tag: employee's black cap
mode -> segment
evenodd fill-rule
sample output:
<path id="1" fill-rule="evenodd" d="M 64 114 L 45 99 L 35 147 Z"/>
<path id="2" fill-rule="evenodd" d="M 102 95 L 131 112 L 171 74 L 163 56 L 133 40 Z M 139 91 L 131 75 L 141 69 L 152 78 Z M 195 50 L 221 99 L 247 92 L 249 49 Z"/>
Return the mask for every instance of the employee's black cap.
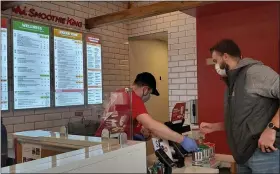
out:
<path id="1" fill-rule="evenodd" d="M 158 96 L 160 95 L 157 89 L 156 88 L 156 80 L 154 76 L 150 73 L 146 72 L 142 72 L 144 73 L 141 73 L 137 75 L 135 81 L 133 82 L 137 84 L 141 83 L 145 85 L 146 85 L 152 89 L 152 94 Z"/>

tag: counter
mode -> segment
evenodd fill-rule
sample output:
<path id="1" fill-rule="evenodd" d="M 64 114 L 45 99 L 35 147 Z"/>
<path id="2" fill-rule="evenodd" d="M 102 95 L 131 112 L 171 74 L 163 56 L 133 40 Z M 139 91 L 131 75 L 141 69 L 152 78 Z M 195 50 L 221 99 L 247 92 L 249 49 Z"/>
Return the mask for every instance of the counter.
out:
<path id="1" fill-rule="evenodd" d="M 44 131 L 40 130 L 36 130 L 34 131 L 28 131 L 15 133 L 13 134 L 15 153 L 15 158 L 17 163 L 21 163 L 22 161 L 22 153 L 23 145 L 28 144 L 36 145 L 40 146 L 41 150 L 41 157 L 46 157 L 55 155 L 75 150 L 96 145 L 103 144 L 108 144 L 108 142 L 111 146 L 117 144 L 118 144 L 118 140 L 114 139 L 103 139 L 99 137 L 78 136 L 76 135 L 68 135 L 64 136 L 57 132 Z"/>
<path id="2" fill-rule="evenodd" d="M 0 169 L 2 173 L 147 173 L 147 161 L 148 161 L 148 165 L 156 159 L 155 155 L 148 156 L 148 160 L 146 156 L 146 142 L 131 141 L 127 141 L 124 145 L 120 145 L 117 139 L 109 139 L 97 137 L 92 137 L 72 135 L 64 136 L 57 132 L 44 131 L 40 130 L 28 131 L 15 133 L 13 134 L 16 156 L 18 164 Z M 173 168 L 173 173 L 219 173 L 218 169 L 213 168 L 197 167 L 191 166 L 191 158 L 185 158 L 186 167 L 180 168 Z M 40 147 L 40 158 L 32 161 L 22 163 L 23 156 L 22 155 L 24 150 L 23 147 L 27 144 Z M 224 156 L 219 156 L 218 162 L 223 161 Z M 214 165 L 219 165 L 218 163 Z"/>
<path id="3" fill-rule="evenodd" d="M 218 174 L 219 173 L 219 169 L 216 168 L 220 165 L 220 161 L 215 161 L 217 162 L 210 167 L 212 168 L 208 167 L 202 167 L 192 166 L 192 161 L 191 157 L 186 157 L 185 160 L 185 167 L 179 168 L 173 167 L 172 169 L 172 173 L 205 173 L 214 173 Z M 150 166 L 155 162 L 157 157 L 156 156 L 155 154 L 152 154 L 147 157 L 148 165 L 149 166 Z"/>
<path id="4" fill-rule="evenodd" d="M 38 131 L 29 131 L 16 133 L 14 134 L 16 157 L 19 162 L 22 155 L 22 146 L 27 143 L 34 145 L 40 145 L 42 149 L 40 153 L 43 155 L 43 150 L 54 151 L 61 154 L 51 156 L 7 167 L 1 169 L 1 173 L 77 173 L 127 173 L 125 172 L 134 173 L 146 173 L 146 142 L 128 141 L 125 145 L 120 145 L 116 139 L 105 139 L 97 137 L 90 137 L 73 135 L 63 136 L 56 132 L 53 132 L 37 130 Z M 69 151 L 64 153 L 65 152 L 59 150 Z"/>

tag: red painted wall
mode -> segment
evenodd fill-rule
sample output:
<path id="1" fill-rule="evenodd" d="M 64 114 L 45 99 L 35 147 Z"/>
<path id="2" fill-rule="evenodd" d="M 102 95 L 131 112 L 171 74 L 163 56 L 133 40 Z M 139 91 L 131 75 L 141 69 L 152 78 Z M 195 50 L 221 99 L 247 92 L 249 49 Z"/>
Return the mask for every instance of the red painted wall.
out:
<path id="1" fill-rule="evenodd" d="M 199 122 L 219 122 L 224 120 L 223 98 L 225 85 L 215 71 L 214 66 L 206 65 L 206 58 L 212 57 L 208 49 L 221 39 L 228 38 L 234 39 L 240 47 L 244 57 L 251 57 L 263 61 L 266 65 L 270 66 L 279 73 L 279 66 L 280 46 L 279 35 L 280 29 L 279 25 L 280 17 L 280 2 L 268 2 L 264 3 L 250 2 L 224 2 L 216 5 L 214 4 L 197 9 L 197 38 L 198 90 L 198 106 Z M 206 139 L 212 142 L 216 143 L 216 149 L 217 153 L 231 154 L 226 141 L 226 137 L 224 132 L 218 132 L 206 136 Z"/>

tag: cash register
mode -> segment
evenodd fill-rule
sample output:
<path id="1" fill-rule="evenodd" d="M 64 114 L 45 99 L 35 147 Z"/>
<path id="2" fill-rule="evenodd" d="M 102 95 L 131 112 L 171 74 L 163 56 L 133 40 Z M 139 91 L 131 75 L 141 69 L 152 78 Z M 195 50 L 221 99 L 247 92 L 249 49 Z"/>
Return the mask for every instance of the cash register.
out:
<path id="1" fill-rule="evenodd" d="M 179 144 L 175 142 L 164 140 L 157 138 L 152 139 L 153 142 L 155 153 L 157 157 L 160 162 L 164 167 L 163 168 L 164 174 L 172 174 L 172 167 L 180 168 L 185 167 L 185 157 L 192 156 L 192 165 L 196 166 L 207 167 L 211 167 L 211 163 L 216 160 L 214 159 L 215 149 L 215 144 L 211 143 L 207 143 L 199 142 L 199 150 L 196 152 L 189 152 L 185 151 L 183 147 Z M 165 125 L 169 127 L 172 130 L 180 134 L 184 134 L 192 130 L 191 125 L 185 125 L 185 110 L 186 103 L 177 103 L 173 109 L 171 119 L 169 122 L 165 122 Z M 197 124 L 197 115 L 195 113 L 190 116 L 195 117 L 195 121 Z M 190 118 L 192 123 L 193 123 L 194 118 Z"/>
<path id="2" fill-rule="evenodd" d="M 167 174 L 171 174 L 172 172 L 172 167 L 174 167 L 181 168 L 185 166 L 185 157 L 192 154 L 184 150 L 182 146 L 179 144 L 175 142 L 164 140 L 157 138 L 153 138 L 152 140 L 153 142 L 155 153 L 158 159 L 164 166 L 164 173 Z M 191 131 L 190 125 L 184 125 L 185 119 L 185 111 L 186 103 L 177 103 L 174 107 L 172 111 L 171 121 L 165 122 L 165 125 L 174 131 L 181 134 Z"/>

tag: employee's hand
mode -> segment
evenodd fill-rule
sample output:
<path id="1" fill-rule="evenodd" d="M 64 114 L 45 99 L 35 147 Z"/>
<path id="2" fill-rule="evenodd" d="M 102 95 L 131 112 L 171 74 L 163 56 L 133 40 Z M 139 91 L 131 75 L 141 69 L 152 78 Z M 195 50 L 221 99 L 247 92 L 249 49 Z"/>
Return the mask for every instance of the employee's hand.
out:
<path id="1" fill-rule="evenodd" d="M 143 127 L 142 126 L 141 132 L 145 138 L 146 140 L 150 139 L 152 134 L 151 135 L 151 131 Z"/>
<path id="2" fill-rule="evenodd" d="M 272 129 L 268 128 L 266 128 L 263 133 L 262 133 L 258 142 L 258 146 L 262 151 L 263 152 L 270 152 L 275 151 L 278 149 L 274 147 L 274 143 L 276 138 L 276 131 Z"/>
<path id="3" fill-rule="evenodd" d="M 200 131 L 205 134 L 208 134 L 213 132 L 216 131 L 215 128 L 215 124 L 213 123 L 208 123 L 202 122 L 200 125 Z"/>
<path id="4" fill-rule="evenodd" d="M 187 137 L 184 137 L 184 139 L 182 143 L 181 144 L 184 149 L 188 152 L 192 152 L 197 151 L 198 147 L 195 141 L 195 140 L 192 139 Z"/>
<path id="5" fill-rule="evenodd" d="M 144 136 L 140 134 L 137 134 L 133 136 L 133 140 L 138 141 L 145 141 L 145 137 Z"/>

